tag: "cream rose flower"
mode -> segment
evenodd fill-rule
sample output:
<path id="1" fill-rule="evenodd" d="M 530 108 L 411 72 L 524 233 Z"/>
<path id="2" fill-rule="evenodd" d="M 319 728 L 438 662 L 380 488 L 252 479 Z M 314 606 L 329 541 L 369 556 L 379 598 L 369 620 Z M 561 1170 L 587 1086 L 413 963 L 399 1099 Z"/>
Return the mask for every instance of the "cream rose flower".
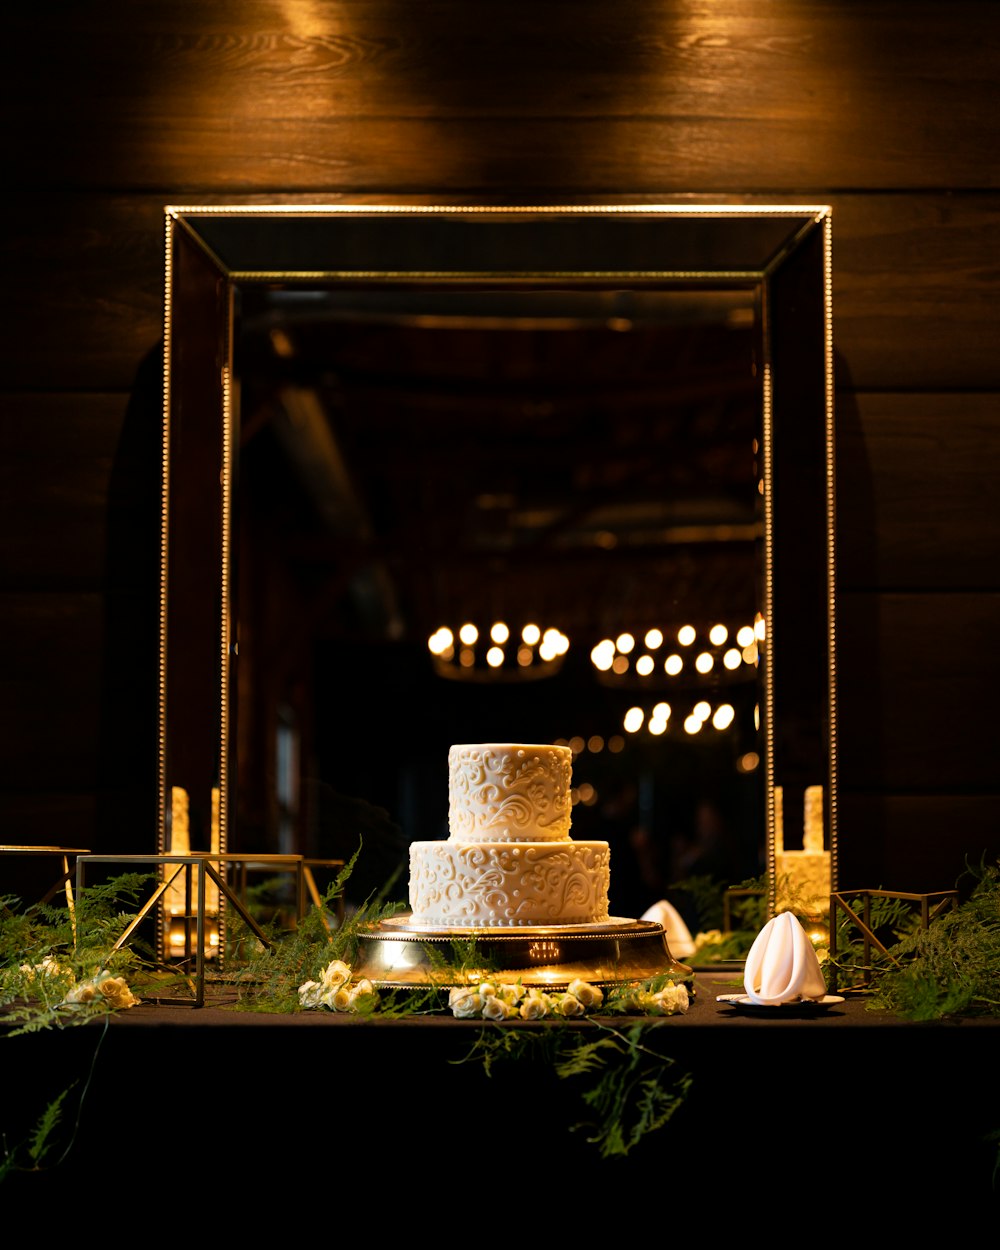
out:
<path id="1" fill-rule="evenodd" d="M 515 1006 L 520 1002 L 524 992 L 522 987 L 518 984 L 505 984 L 499 986 L 497 992 L 498 994 L 508 1006 Z"/>
<path id="2" fill-rule="evenodd" d="M 327 987 L 324 992 L 323 1000 L 325 1004 L 337 1011 L 346 1011 L 350 1009 L 351 1001 L 351 988 L 347 985 L 341 985 L 336 987 Z"/>
<path id="3" fill-rule="evenodd" d="M 98 993 L 93 983 L 88 981 L 74 986 L 68 991 L 63 1000 L 65 1004 L 77 1004 L 92 1002 Z"/>
<path id="4" fill-rule="evenodd" d="M 301 1006 L 307 1008 L 313 1008 L 319 1005 L 323 987 L 320 983 L 311 980 L 304 983 L 298 987 L 298 995 Z"/>
<path id="5" fill-rule="evenodd" d="M 570 1018 L 584 1015 L 586 1011 L 584 1004 L 574 995 L 567 992 L 556 999 L 554 1004 L 556 1012 L 560 1015 Z"/>
<path id="6" fill-rule="evenodd" d="M 651 996 L 650 1010 L 657 1014 L 669 1015 L 687 1012 L 689 1005 L 689 996 L 685 986 L 670 983 L 659 991 Z"/>
<path id="7" fill-rule="evenodd" d="M 485 1020 L 503 1020 L 516 1013 L 516 1007 L 509 1004 L 499 995 L 495 994 L 484 999 L 482 1006 L 482 1015 Z"/>
<path id="8" fill-rule="evenodd" d="M 350 967 L 341 960 L 333 960 L 322 973 L 322 984 L 326 987 L 336 989 L 350 981 L 352 973 Z"/>
<path id="9" fill-rule="evenodd" d="M 115 1009 L 128 1008 L 138 1004 L 139 1000 L 133 994 L 124 978 L 107 975 L 98 981 L 97 988 L 108 1004 Z"/>
<path id="10" fill-rule="evenodd" d="M 602 990 L 581 979 L 576 979 L 569 984 L 568 992 L 578 999 L 586 1009 L 593 1008 L 601 1005 L 604 997 Z"/>
<path id="11" fill-rule="evenodd" d="M 369 1007 L 374 1007 L 378 1002 L 378 996 L 374 986 L 368 978 L 362 978 L 349 989 L 348 1009 L 354 1011 L 363 1010 Z"/>
<path id="12" fill-rule="evenodd" d="M 449 992 L 449 1005 L 455 1017 L 465 1019 L 478 1017 L 482 1009 L 483 1000 L 480 994 L 467 987 L 455 987 Z"/>
<path id="13" fill-rule="evenodd" d="M 71 980 L 75 980 L 72 970 L 59 964 L 53 955 L 46 955 L 38 964 L 24 964 L 20 965 L 19 971 L 25 974 L 29 980 L 33 981 L 38 976 L 49 977 L 64 976 Z"/>
<path id="14" fill-rule="evenodd" d="M 520 1003 L 519 1014 L 523 1019 L 530 1020 L 544 1018 L 551 1010 L 551 1001 L 548 995 L 532 990 Z"/>

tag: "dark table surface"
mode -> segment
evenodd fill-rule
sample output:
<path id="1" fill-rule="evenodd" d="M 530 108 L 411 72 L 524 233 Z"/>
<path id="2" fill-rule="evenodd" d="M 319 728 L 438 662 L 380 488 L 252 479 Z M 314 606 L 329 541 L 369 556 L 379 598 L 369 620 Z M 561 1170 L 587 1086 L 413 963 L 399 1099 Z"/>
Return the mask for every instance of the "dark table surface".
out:
<path id="1" fill-rule="evenodd" d="M 995 1185 L 1000 1109 L 995 1072 L 1000 1046 L 997 1019 L 907 1023 L 852 993 L 823 1009 L 741 1011 L 716 1000 L 743 987 L 738 971 L 696 972 L 696 995 L 688 1013 L 657 1019 L 643 1036 L 665 1061 L 649 1078 L 660 1083 L 688 1073 L 691 1089 L 672 1118 L 623 1156 L 602 1157 L 579 1125 L 593 1115 L 586 1078 L 561 1079 L 550 1061 L 525 1054 L 486 1071 L 474 1048 L 481 1034 L 512 1027 L 453 1019 L 447 1012 L 395 1020 L 313 1010 L 281 1015 L 239 1009 L 233 988 L 209 985 L 206 1007 L 148 1002 L 86 1026 L 0 1040 L 0 1141 L 24 1142 L 44 1107 L 64 1091 L 63 1122 L 73 1130 L 71 1148 L 59 1162 L 0 1180 L 0 1211 L 72 1209 L 67 1195 L 109 1193 L 141 1213 L 198 1193 L 230 1231 L 256 1232 L 256 1212 L 279 1213 L 290 1235 L 325 1229 L 333 1207 L 361 1204 L 373 1233 L 405 1235 L 416 1211 L 428 1211 L 437 1228 L 490 1227 L 490 1215 L 514 1229 L 557 1225 L 583 1230 L 609 1215 L 621 1237 L 674 1226 L 684 1212 L 729 1237 L 742 1212 L 761 1213 L 770 1195 L 796 1237 L 839 1213 L 868 1221 L 871 1236 L 924 1232 L 928 1213 L 950 1213 L 956 1230 L 968 1217 L 1000 1214 L 1000 1191 Z M 636 1018 L 608 1017 L 613 1028 L 627 1028 Z M 538 1035 L 543 1023 L 512 1026 Z"/>

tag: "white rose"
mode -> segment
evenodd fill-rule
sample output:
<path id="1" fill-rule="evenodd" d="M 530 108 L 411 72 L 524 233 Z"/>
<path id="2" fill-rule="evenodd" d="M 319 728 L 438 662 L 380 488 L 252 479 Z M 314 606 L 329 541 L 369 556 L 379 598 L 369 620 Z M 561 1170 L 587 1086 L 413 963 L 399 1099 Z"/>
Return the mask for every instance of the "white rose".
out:
<path id="1" fill-rule="evenodd" d="M 484 1000 L 497 995 L 497 988 L 492 982 L 481 982 L 478 988 L 478 992 Z"/>
<path id="2" fill-rule="evenodd" d="M 520 1001 L 523 994 L 523 990 L 521 986 L 516 984 L 503 984 L 498 987 L 498 994 L 508 1006 L 516 1006 Z"/>
<path id="3" fill-rule="evenodd" d="M 133 995 L 124 978 L 105 974 L 98 982 L 97 988 L 108 1004 L 114 1008 L 128 1008 L 137 1004 L 139 1000 Z"/>
<path id="4" fill-rule="evenodd" d="M 479 994 L 467 988 L 457 988 L 452 990 L 449 996 L 449 1005 L 455 1017 L 464 1019 L 477 1017 L 482 1009 L 483 999 Z"/>
<path id="5" fill-rule="evenodd" d="M 324 994 L 324 1001 L 336 1011 L 346 1011 L 350 1009 L 351 1003 L 351 990 L 349 986 L 342 985 L 335 987 L 328 987 Z"/>
<path id="6" fill-rule="evenodd" d="M 516 1013 L 516 1008 L 505 1002 L 503 998 L 495 994 L 483 999 L 482 1012 L 483 1018 L 489 1020 L 503 1020 Z"/>
<path id="7" fill-rule="evenodd" d="M 306 1008 L 311 1008 L 317 1006 L 319 1002 L 320 993 L 322 988 L 320 984 L 315 981 L 307 981 L 298 987 L 298 996 L 301 1005 Z"/>
<path id="8" fill-rule="evenodd" d="M 655 1009 L 661 1014 L 668 1015 L 679 1013 L 684 1013 L 688 1010 L 689 998 L 686 986 L 669 984 L 651 997 L 656 1005 Z"/>
<path id="9" fill-rule="evenodd" d="M 573 994 L 565 993 L 557 998 L 554 1005 L 557 1013 L 565 1017 L 578 1017 L 584 1015 L 586 1011 L 584 1004 Z"/>
<path id="10" fill-rule="evenodd" d="M 375 1006 L 378 1001 L 378 996 L 372 983 L 367 978 L 361 978 L 349 991 L 348 1009 L 354 1011 L 363 1009 L 367 1006 Z"/>
<path id="11" fill-rule="evenodd" d="M 65 996 L 63 1002 L 67 1004 L 75 1004 L 91 1002 L 95 997 L 97 992 L 95 987 L 92 982 L 87 981 L 72 987 Z"/>
<path id="12" fill-rule="evenodd" d="M 544 1018 L 551 1009 L 551 1003 L 548 996 L 536 991 L 530 991 L 520 1005 L 519 1013 L 522 1018 L 528 1020 Z"/>
<path id="13" fill-rule="evenodd" d="M 33 981 L 38 974 L 46 977 L 53 976 L 67 976 L 72 982 L 74 978 L 71 969 L 62 967 L 52 955 L 46 955 L 40 962 L 33 965 L 29 964 L 22 964 L 19 969 L 28 979 Z"/>
<path id="14" fill-rule="evenodd" d="M 600 989 L 581 979 L 576 979 L 568 987 L 568 992 L 578 999 L 586 1008 L 598 1007 L 603 1001 L 603 993 Z"/>
<path id="15" fill-rule="evenodd" d="M 341 960 L 335 960 L 328 965 L 322 976 L 322 982 L 325 987 L 336 989 L 350 981 L 351 975 L 351 968 Z"/>

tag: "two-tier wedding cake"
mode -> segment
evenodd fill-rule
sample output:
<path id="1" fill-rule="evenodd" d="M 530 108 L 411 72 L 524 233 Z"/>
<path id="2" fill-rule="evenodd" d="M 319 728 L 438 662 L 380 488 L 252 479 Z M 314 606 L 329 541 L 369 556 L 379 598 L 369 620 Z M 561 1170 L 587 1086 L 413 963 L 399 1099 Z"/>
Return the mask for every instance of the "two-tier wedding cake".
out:
<path id="1" fill-rule="evenodd" d="M 610 850 L 606 841 L 575 841 L 570 837 L 572 753 L 567 746 L 508 743 L 453 745 L 449 752 L 449 838 L 411 843 L 409 893 L 413 925 L 439 927 L 583 926 L 609 921 Z"/>

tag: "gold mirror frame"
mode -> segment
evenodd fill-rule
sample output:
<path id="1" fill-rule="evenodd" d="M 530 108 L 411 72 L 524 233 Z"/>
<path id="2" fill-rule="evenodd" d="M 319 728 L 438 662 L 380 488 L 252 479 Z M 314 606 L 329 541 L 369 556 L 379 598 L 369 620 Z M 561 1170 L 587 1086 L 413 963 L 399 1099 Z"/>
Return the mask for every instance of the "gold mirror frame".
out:
<path id="1" fill-rule="evenodd" d="M 237 646 L 232 532 L 238 465 L 239 382 L 233 355 L 238 339 L 241 292 L 250 286 L 314 289 L 344 285 L 575 285 L 592 289 L 738 289 L 754 291 L 763 360 L 761 431 L 763 443 L 764 543 L 763 611 L 768 631 L 763 676 L 766 862 L 773 889 L 784 727 L 799 718 L 823 786 L 823 822 L 831 867 L 831 888 L 836 890 L 838 857 L 834 605 L 834 471 L 830 208 L 826 206 L 655 206 L 643 205 L 514 207 L 323 205 L 166 207 L 163 448 L 157 852 L 169 851 L 173 795 L 183 793 L 194 828 L 212 828 L 212 841 L 191 849 L 230 850 L 234 785 L 233 713 Z"/>

